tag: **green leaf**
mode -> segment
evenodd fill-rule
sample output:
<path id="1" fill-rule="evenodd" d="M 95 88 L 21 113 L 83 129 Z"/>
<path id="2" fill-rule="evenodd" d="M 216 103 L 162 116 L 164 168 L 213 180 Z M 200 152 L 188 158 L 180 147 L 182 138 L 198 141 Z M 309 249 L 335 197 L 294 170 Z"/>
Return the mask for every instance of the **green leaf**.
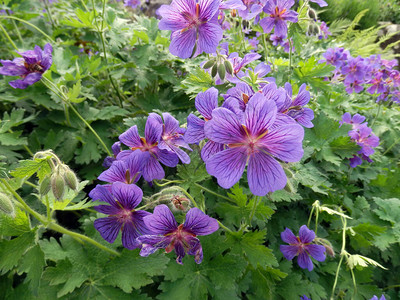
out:
<path id="1" fill-rule="evenodd" d="M 19 162 L 19 166 L 14 170 L 10 172 L 12 176 L 19 178 L 23 178 L 32 176 L 34 173 L 38 172 L 38 176 L 40 180 L 47 174 L 51 171 L 51 169 L 48 163 L 46 158 L 42 158 L 44 159 L 26 160 L 22 160 Z"/>
<path id="2" fill-rule="evenodd" d="M 22 131 L 15 131 L 11 133 L 0 133 L 0 142 L 2 145 L 9 146 L 23 145 L 27 145 L 27 138 L 25 137 L 20 138 Z"/>
<path id="3" fill-rule="evenodd" d="M 18 262 L 26 251 L 34 245 L 35 237 L 35 231 L 31 231 L 23 234 L 18 237 L 11 240 L 4 240 L 0 241 L 0 268 L 1 274 L 5 274 L 6 272 L 10 270 L 18 264 Z"/>
<path id="4" fill-rule="evenodd" d="M 180 163 L 177 167 L 177 176 L 186 181 L 180 187 L 187 189 L 195 183 L 203 181 L 210 177 L 206 170 L 205 165 L 202 160 L 198 151 L 194 151 L 188 155 L 191 157 L 191 163 L 186 165 Z"/>
<path id="5" fill-rule="evenodd" d="M 31 230 L 29 220 L 27 214 L 23 211 L 17 207 L 15 209 L 16 216 L 14 218 L 5 214 L 0 214 L 0 235 L 7 236 L 18 236 L 22 234 Z"/>
<path id="6" fill-rule="evenodd" d="M 71 102 L 75 103 L 79 103 L 85 100 L 85 98 L 78 98 L 81 92 L 81 82 L 79 79 L 76 84 L 73 85 L 72 89 L 69 89 L 68 92 L 68 98 Z"/>
<path id="7" fill-rule="evenodd" d="M 233 253 L 245 256 L 251 265 L 255 268 L 259 266 L 262 268 L 277 266 L 277 261 L 271 250 L 264 245 L 265 241 L 266 231 L 255 231 L 253 232 L 244 233 L 242 232 L 233 232 L 227 235 L 227 241 L 232 247 Z"/>
<path id="8" fill-rule="evenodd" d="M 30 290 L 36 295 L 39 288 L 41 278 L 45 264 L 44 254 L 38 244 L 27 251 L 24 255 L 21 262 L 18 267 L 18 272 L 19 274 L 23 273 L 27 273 L 26 281 L 28 281 Z"/>

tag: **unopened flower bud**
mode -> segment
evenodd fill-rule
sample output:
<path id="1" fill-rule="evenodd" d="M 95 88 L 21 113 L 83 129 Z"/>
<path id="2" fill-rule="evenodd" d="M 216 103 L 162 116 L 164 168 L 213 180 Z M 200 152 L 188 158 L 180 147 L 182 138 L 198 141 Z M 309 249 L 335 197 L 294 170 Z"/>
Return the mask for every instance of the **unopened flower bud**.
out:
<path id="1" fill-rule="evenodd" d="M 216 60 L 214 59 L 210 59 L 212 60 L 207 61 L 203 66 L 204 69 L 208 69 L 212 67 L 213 67 L 216 62 Z"/>
<path id="2" fill-rule="evenodd" d="M 308 11 L 308 15 L 311 19 L 315 20 L 317 19 L 317 15 L 315 11 L 314 10 L 310 8 Z"/>
<path id="3" fill-rule="evenodd" d="M 218 69 L 218 74 L 221 80 L 224 80 L 226 72 L 225 67 L 225 65 L 223 64 L 219 64 Z"/>
<path id="4" fill-rule="evenodd" d="M 60 174 L 56 173 L 54 173 L 51 177 L 51 185 L 52 191 L 56 199 L 58 200 L 62 199 L 64 192 L 65 183 L 63 178 Z"/>
<path id="5" fill-rule="evenodd" d="M 211 76 L 214 77 L 216 76 L 218 68 L 218 64 L 214 64 L 211 71 Z"/>
<path id="6" fill-rule="evenodd" d="M 226 71 L 227 72 L 231 75 L 233 74 L 233 67 L 231 62 L 227 60 L 225 60 L 224 63 Z"/>
<path id="7" fill-rule="evenodd" d="M 332 257 L 335 257 L 335 253 L 332 245 L 330 241 L 326 239 L 320 238 L 316 238 L 315 241 L 316 244 L 323 245 L 325 247 L 326 251 L 327 254 Z"/>
<path id="8" fill-rule="evenodd" d="M 175 195 L 171 200 L 171 202 L 174 208 L 181 211 L 186 211 L 188 208 L 190 204 L 190 200 L 189 199 L 185 197 L 180 195 Z"/>
<path id="9" fill-rule="evenodd" d="M 46 195 L 50 190 L 50 178 L 51 177 L 47 176 L 42 180 L 41 184 L 40 182 L 39 191 L 40 195 Z"/>
<path id="10" fill-rule="evenodd" d="M 312 36 L 315 35 L 319 35 L 320 33 L 320 29 L 318 25 L 314 24 L 310 24 L 308 27 L 308 32 L 307 30 L 308 35 Z"/>
<path id="11" fill-rule="evenodd" d="M 13 202 L 9 196 L 1 192 L 0 193 L 0 212 L 2 212 L 14 218 L 15 216 L 15 210 Z"/>
<path id="12" fill-rule="evenodd" d="M 74 172 L 68 168 L 68 169 L 63 175 L 65 182 L 68 186 L 70 188 L 73 190 L 76 190 L 78 183 L 77 177 L 76 176 Z"/>

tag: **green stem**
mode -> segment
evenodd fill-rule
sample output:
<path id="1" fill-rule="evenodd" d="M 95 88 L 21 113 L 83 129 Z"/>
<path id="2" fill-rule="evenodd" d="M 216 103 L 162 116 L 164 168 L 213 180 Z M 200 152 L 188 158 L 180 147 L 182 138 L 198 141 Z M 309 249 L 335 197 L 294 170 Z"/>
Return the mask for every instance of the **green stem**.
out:
<path id="1" fill-rule="evenodd" d="M 236 203 L 234 200 L 226 196 L 218 194 L 219 193 L 216 193 L 209 189 L 197 183 L 194 183 L 194 185 L 200 188 L 206 192 L 207 192 L 216 196 L 223 199 L 227 200 L 231 202 Z"/>
<path id="2" fill-rule="evenodd" d="M 249 225 L 251 225 L 252 220 L 254 216 L 256 209 L 258 205 L 258 200 L 262 198 L 261 197 L 255 196 L 254 198 L 254 202 L 253 207 L 251 213 L 249 217 Z"/>
<path id="3" fill-rule="evenodd" d="M 338 265 L 336 272 L 334 284 L 332 289 L 331 298 L 329 299 L 333 300 L 334 299 L 334 295 L 337 283 L 341 265 L 345 255 L 346 239 L 347 221 L 345 218 L 341 217 L 342 222 L 343 226 L 342 237 L 342 244 L 341 253 L 340 251 L 341 258 Z"/>
<path id="4" fill-rule="evenodd" d="M 289 67 L 288 82 L 291 83 L 291 79 L 292 65 L 292 43 L 290 38 L 288 38 L 289 48 L 290 46 L 289 53 Z"/>
<path id="5" fill-rule="evenodd" d="M 316 209 L 315 225 L 315 234 L 317 237 L 318 223 L 319 213 L 319 209 Z"/>
<path id="6" fill-rule="evenodd" d="M 15 50 L 17 51 L 19 50 L 8 34 L 4 27 L 0 24 L 0 28 L 3 32 L 6 37 Z"/>
<path id="7" fill-rule="evenodd" d="M 89 129 L 95 136 L 101 144 L 106 152 L 107 152 L 108 156 L 114 156 L 105 144 L 101 138 L 97 133 L 91 126 L 79 113 L 73 106 L 72 104 L 68 102 L 68 104 L 71 109 L 78 117 Z"/>
<path id="8" fill-rule="evenodd" d="M 15 22 L 15 20 L 12 20 L 13 25 L 16 31 L 18 37 L 21 43 L 21 45 L 23 44 L 23 40 L 20 32 L 18 27 Z M 10 13 L 7 9 L 7 15 L 10 15 Z"/>
<path id="9" fill-rule="evenodd" d="M 69 126 L 71 126 L 70 118 L 69 113 L 68 106 L 64 104 L 64 112 L 68 127 Z"/>
<path id="10" fill-rule="evenodd" d="M 15 191 L 9 184 L 5 179 L 1 178 L 1 182 L 4 184 L 7 189 L 17 200 L 22 206 L 24 210 L 28 212 L 49 229 L 65 234 L 70 235 L 70 236 L 79 240 L 83 240 L 97 247 L 114 255 L 120 255 L 117 251 L 110 249 L 104 246 L 92 239 L 84 235 L 77 233 L 71 231 L 55 223 L 49 223 L 47 219 L 42 215 L 31 209 L 19 195 Z"/>
<path id="11" fill-rule="evenodd" d="M 373 129 L 374 126 L 376 121 L 379 116 L 380 112 L 381 112 L 382 102 L 380 102 L 378 106 L 378 110 L 373 121 L 371 125 L 371 129 Z"/>
<path id="12" fill-rule="evenodd" d="M 388 147 L 386 151 L 381 155 L 383 155 L 387 154 L 392 148 L 400 142 L 400 138 L 399 138 L 396 140 L 395 141 L 392 145 Z"/>
<path id="13" fill-rule="evenodd" d="M 307 223 L 307 227 L 310 228 L 310 224 L 313 212 L 314 212 L 315 207 L 313 206 L 309 216 L 308 222 Z"/>
<path id="14" fill-rule="evenodd" d="M 220 227 L 226 231 L 231 233 L 233 231 L 231 230 L 220 222 L 219 220 L 218 222 Z"/>
<path id="15" fill-rule="evenodd" d="M 173 181 L 165 180 L 168 182 L 162 183 L 157 183 L 158 186 L 162 187 L 170 184 L 177 183 L 182 183 L 185 181 L 179 180 L 171 180 Z"/>
<path id="16" fill-rule="evenodd" d="M 79 240 L 83 240 L 111 254 L 118 256 L 120 256 L 120 253 L 114 250 L 110 249 L 94 240 L 86 236 L 69 230 L 59 225 L 54 223 L 49 223 L 51 224 L 48 224 L 47 228 L 61 233 L 66 234 L 74 238 Z"/>
<path id="17" fill-rule="evenodd" d="M 38 188 L 38 186 L 28 181 L 23 182 L 26 184 L 27 184 L 36 189 Z"/>
<path id="18" fill-rule="evenodd" d="M 49 224 L 51 221 L 51 214 L 49 202 L 48 195 L 45 196 L 46 202 L 46 206 L 47 216 L 47 220 Z"/>
<path id="19" fill-rule="evenodd" d="M 352 280 L 354 288 L 354 292 L 353 295 L 355 296 L 357 293 L 357 286 L 355 276 L 353 270 L 354 269 L 350 269 L 351 274 L 352 276 Z"/>
<path id="20" fill-rule="evenodd" d="M 0 16 L 0 19 L 13 19 L 26 24 L 30 26 L 35 29 L 48 39 L 50 41 L 53 43 L 55 43 L 55 41 L 48 35 L 39 28 L 31 23 L 29 22 L 14 16 Z"/>
<path id="21" fill-rule="evenodd" d="M 51 10 L 49 5 L 48 4 L 48 0 L 44 0 L 44 2 L 49 18 L 53 29 L 57 28 L 56 27 L 55 23 L 53 19 Z"/>
<path id="22" fill-rule="evenodd" d="M 267 62 L 268 52 L 266 44 L 266 35 L 264 34 L 263 33 L 262 38 L 264 50 L 264 54 L 265 58 L 264 57 L 265 62 Z"/>
<path id="23" fill-rule="evenodd" d="M 80 114 L 74 107 L 70 102 L 67 96 L 51 81 L 45 77 L 43 75 L 42 80 L 43 78 L 42 82 L 57 95 L 67 104 L 67 108 L 69 106 L 71 109 L 78 117 L 89 129 L 93 133 L 105 150 L 106 152 L 109 156 L 113 156 L 111 152 L 105 144 L 104 142 L 94 129 L 91 126 Z M 49 87 L 52 86 L 53 88 Z"/>

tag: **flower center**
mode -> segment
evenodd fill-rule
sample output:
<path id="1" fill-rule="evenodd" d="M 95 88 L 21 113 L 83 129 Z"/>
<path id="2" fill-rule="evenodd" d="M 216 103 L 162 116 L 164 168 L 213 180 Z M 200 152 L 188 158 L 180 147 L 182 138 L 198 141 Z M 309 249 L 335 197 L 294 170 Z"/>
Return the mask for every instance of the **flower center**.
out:
<path id="1" fill-rule="evenodd" d="M 181 14 L 188 23 L 187 27 L 182 29 L 181 31 L 182 33 L 194 27 L 197 28 L 201 25 L 207 22 L 200 19 L 200 6 L 197 2 L 194 15 L 189 12 L 182 12 Z"/>
<path id="2" fill-rule="evenodd" d="M 132 214 L 134 210 L 130 210 L 123 208 L 125 209 L 121 209 L 117 216 L 119 222 L 124 223 L 131 222 L 132 218 Z"/>
<path id="3" fill-rule="evenodd" d="M 139 149 L 143 152 L 149 151 L 149 152 L 158 145 L 158 142 L 157 142 L 153 144 L 148 144 L 145 138 L 140 138 L 142 145 L 143 146 L 135 147 L 131 147 L 131 150 L 134 151 L 138 149 Z"/>
<path id="4" fill-rule="evenodd" d="M 196 235 L 189 232 L 184 229 L 183 228 L 183 224 L 180 224 L 176 230 L 171 233 L 166 234 L 163 236 L 173 236 L 173 237 L 170 244 L 165 249 L 167 253 L 171 252 L 174 248 L 176 243 L 181 242 L 186 251 L 189 247 L 189 245 L 187 239 L 189 237 L 196 237 Z"/>
<path id="5" fill-rule="evenodd" d="M 286 9 L 280 10 L 279 7 L 275 7 L 275 12 L 269 16 L 276 19 L 283 19 L 283 16 L 282 16 L 286 11 Z"/>
<path id="6" fill-rule="evenodd" d="M 30 72 L 35 72 L 44 73 L 44 70 L 42 66 L 40 65 L 41 61 L 39 61 L 33 64 L 29 64 L 26 62 L 24 62 L 24 65 L 26 69 Z"/>

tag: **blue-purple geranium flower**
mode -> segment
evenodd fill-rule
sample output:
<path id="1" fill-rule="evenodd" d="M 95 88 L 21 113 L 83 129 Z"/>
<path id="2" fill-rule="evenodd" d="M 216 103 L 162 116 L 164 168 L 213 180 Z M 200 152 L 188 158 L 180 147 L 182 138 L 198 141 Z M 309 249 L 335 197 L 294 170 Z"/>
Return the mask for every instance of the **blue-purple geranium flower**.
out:
<path id="1" fill-rule="evenodd" d="M 98 179 L 110 183 L 119 182 L 123 182 L 129 184 L 134 183 L 138 181 L 140 177 L 141 165 L 141 155 L 140 151 L 134 151 L 128 155 L 124 160 L 115 160 L 112 164 L 109 169 L 106 170 L 99 175 Z"/>
<path id="2" fill-rule="evenodd" d="M 281 245 L 280 249 L 282 253 L 286 259 L 291 260 L 296 256 L 298 256 L 297 260 L 300 267 L 304 269 L 313 270 L 313 264 L 310 256 L 319 261 L 324 261 L 326 257 L 325 252 L 326 250 L 324 246 L 320 245 L 312 244 L 313 240 L 315 239 L 315 235 L 314 231 L 310 230 L 306 225 L 300 227 L 298 238 L 295 236 L 291 230 L 287 228 L 281 233 L 281 237 L 283 241 L 290 245 Z"/>
<path id="3" fill-rule="evenodd" d="M 142 246 L 140 256 L 147 256 L 153 253 L 158 249 L 165 249 L 168 254 L 174 249 L 177 256 L 176 261 L 182 265 L 182 260 L 186 253 L 194 256 L 197 264 L 201 263 L 203 259 L 203 252 L 200 241 L 196 236 L 208 235 L 218 230 L 219 226 L 218 221 L 204 214 L 199 208 L 191 208 L 186 215 L 185 222 L 179 226 L 169 208 L 165 205 L 159 205 L 154 210 L 153 214 L 145 217 L 144 221 L 146 225 L 154 234 L 140 236 L 137 240 Z"/>
<path id="4" fill-rule="evenodd" d="M 384 295 L 380 295 L 382 296 L 378 299 L 379 298 L 375 295 L 369 300 L 386 300 L 386 299 Z"/>
<path id="5" fill-rule="evenodd" d="M 104 160 L 102 165 L 106 168 L 109 168 L 116 159 L 117 155 L 121 152 L 121 142 L 118 141 L 113 144 L 111 148 L 113 153 L 113 156 L 107 156 Z"/>
<path id="6" fill-rule="evenodd" d="M 162 18 L 159 24 L 159 29 L 172 31 L 171 36 L 170 52 L 175 55 L 181 58 L 188 58 L 192 56 L 196 56 L 203 52 L 210 53 L 214 53 L 223 35 L 223 31 L 218 22 L 218 16 L 220 0 L 173 0 L 170 5 L 162 5 L 158 11 L 158 13 Z"/>
<path id="7" fill-rule="evenodd" d="M 204 126 L 206 122 L 212 119 L 212 111 L 218 107 L 218 90 L 212 87 L 206 91 L 198 94 L 195 100 L 195 106 L 204 119 L 201 119 L 193 114 L 190 114 L 187 119 L 187 130 L 184 137 L 186 142 L 190 144 L 198 143 L 202 140 L 205 139 Z M 209 157 L 223 149 L 223 145 L 212 141 L 208 141 L 202 149 L 201 154 L 202 159 L 206 161 Z"/>
<path id="8" fill-rule="evenodd" d="M 127 184 L 119 182 L 115 182 L 111 187 L 98 185 L 91 191 L 89 195 L 93 200 L 97 200 L 108 203 L 110 205 L 100 205 L 93 207 L 99 212 L 108 215 L 108 217 L 98 219 L 94 221 L 94 226 L 105 240 L 110 243 L 113 243 L 117 237 L 120 231 L 122 231 L 122 243 L 125 248 L 130 249 L 134 249 L 140 247 L 140 244 L 135 239 L 141 235 L 151 233 L 143 221 L 144 217 L 151 215 L 149 212 L 134 209 L 138 206 L 142 199 L 142 190 L 134 184 Z"/>
<path id="9" fill-rule="evenodd" d="M 275 34 L 282 37 L 287 37 L 287 21 L 296 23 L 298 20 L 298 13 L 289 9 L 295 4 L 294 0 L 270 0 L 264 5 L 263 11 L 269 16 L 264 18 L 260 20 L 260 24 L 263 29 L 265 33 L 270 33 L 275 26 Z"/>
<path id="10" fill-rule="evenodd" d="M 292 121 L 273 124 L 278 120 L 276 104 L 261 93 L 256 93 L 249 101 L 242 116 L 236 114 L 230 110 L 222 107 L 212 110 L 212 120 L 205 123 L 205 131 L 206 137 L 215 142 L 225 144 L 226 149 L 210 157 L 206 162 L 206 168 L 209 174 L 216 177 L 220 186 L 224 188 L 229 188 L 239 181 L 248 163 L 247 176 L 250 189 L 254 195 L 263 196 L 268 193 L 281 189 L 286 185 L 287 179 L 282 167 L 276 158 L 286 162 L 298 162 L 303 155 L 302 142 L 304 134 L 303 128 Z"/>
<path id="11" fill-rule="evenodd" d="M 122 151 L 118 154 L 117 159 L 126 159 L 133 151 L 137 151 L 140 155 L 139 160 L 141 164 L 140 168 L 144 179 L 149 182 L 155 179 L 160 179 L 164 178 L 165 174 L 164 170 L 161 165 L 160 162 L 169 167 L 174 167 L 178 164 L 179 160 L 178 156 L 173 152 L 164 149 L 160 149 L 158 145 L 162 137 L 163 127 L 159 120 L 160 116 L 151 112 L 147 120 L 145 128 L 145 138 L 139 136 L 137 126 L 135 125 L 119 136 L 120 141 L 132 149 Z"/>
<path id="12" fill-rule="evenodd" d="M 0 69 L 0 74 L 10 76 L 19 76 L 23 78 L 8 82 L 14 88 L 24 89 L 38 81 L 42 78 L 42 74 L 51 67 L 52 61 L 52 47 L 49 43 L 45 45 L 43 51 L 39 46 L 35 46 L 34 50 L 30 50 L 23 52 L 19 53 L 23 58 L 16 58 L 12 61 L 8 60 L 0 60 L 3 66 Z"/>

